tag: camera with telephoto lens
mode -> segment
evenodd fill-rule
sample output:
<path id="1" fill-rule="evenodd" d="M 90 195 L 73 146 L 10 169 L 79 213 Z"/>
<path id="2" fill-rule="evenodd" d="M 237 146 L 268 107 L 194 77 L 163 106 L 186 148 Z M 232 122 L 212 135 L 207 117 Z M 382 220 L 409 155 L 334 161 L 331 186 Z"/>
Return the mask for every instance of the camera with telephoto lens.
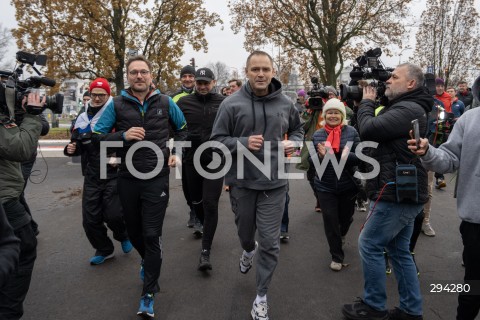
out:
<path id="1" fill-rule="evenodd" d="M 357 57 L 356 60 L 357 64 L 350 73 L 351 82 L 347 85 L 341 84 L 340 86 L 341 98 L 345 101 L 349 99 L 360 101 L 363 95 L 363 88 L 359 86 L 359 82 L 363 82 L 377 89 L 377 97 L 384 97 L 386 86 L 385 82 L 391 77 L 391 73 L 395 68 L 388 68 L 383 65 L 380 58 L 382 51 L 379 47 L 375 49 L 371 49 L 364 53 L 364 55 Z"/>
<path id="2" fill-rule="evenodd" d="M 323 107 L 323 99 L 328 99 L 328 92 L 325 88 L 324 86 L 320 85 L 317 77 L 311 77 L 311 82 L 313 86 L 311 90 L 307 92 L 309 96 L 307 108 L 309 109 L 316 110 L 321 110 Z"/>
<path id="3" fill-rule="evenodd" d="M 22 100 L 32 91 L 39 88 L 43 85 L 53 87 L 56 83 L 54 79 L 43 77 L 41 73 L 36 69 L 35 65 L 45 66 L 47 59 L 46 55 L 33 54 L 22 51 L 16 52 L 16 58 L 20 65 L 13 72 L 7 71 L 0 71 L 0 76 L 2 79 L 0 87 L 0 92 L 1 112 L 6 114 L 13 118 L 18 122 L 18 118 L 22 118 L 25 111 L 22 107 Z M 48 108 L 54 113 L 58 114 L 62 113 L 63 107 L 63 94 L 57 93 L 51 96 L 46 96 L 46 103 L 42 106 L 26 106 L 26 112 L 30 114 L 37 115 L 41 113 Z M 37 74 L 37 76 L 32 76 L 24 80 L 20 80 L 23 73 L 23 69 L 26 65 L 30 65 Z M 7 113 L 3 110 L 6 106 L 8 108 Z"/>

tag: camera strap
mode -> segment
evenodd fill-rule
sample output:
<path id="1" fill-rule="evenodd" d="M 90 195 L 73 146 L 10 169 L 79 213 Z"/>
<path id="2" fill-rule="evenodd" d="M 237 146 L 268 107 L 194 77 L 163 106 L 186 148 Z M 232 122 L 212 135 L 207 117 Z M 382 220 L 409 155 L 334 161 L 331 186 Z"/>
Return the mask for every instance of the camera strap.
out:
<path id="1" fill-rule="evenodd" d="M 5 96 L 6 102 L 9 112 L 9 116 L 11 120 L 13 120 L 15 115 L 15 102 L 16 98 L 15 89 L 13 81 L 9 79 L 6 84 L 5 91 Z M 12 83 L 13 83 L 13 87 L 12 88 Z"/>

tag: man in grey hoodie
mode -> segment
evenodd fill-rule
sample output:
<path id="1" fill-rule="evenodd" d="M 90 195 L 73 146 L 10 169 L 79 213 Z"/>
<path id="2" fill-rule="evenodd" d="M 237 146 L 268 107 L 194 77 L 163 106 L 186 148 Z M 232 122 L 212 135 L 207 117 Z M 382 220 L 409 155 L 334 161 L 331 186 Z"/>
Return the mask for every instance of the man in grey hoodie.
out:
<path id="1" fill-rule="evenodd" d="M 480 163 L 478 159 L 478 153 L 480 149 L 480 142 L 478 138 L 480 131 L 478 124 L 480 120 L 480 107 L 465 112 L 457 121 L 447 141 L 437 148 L 429 144 L 427 139 L 421 139 L 418 148 L 414 139 L 408 141 L 410 150 L 421 157 L 422 164 L 426 169 L 441 173 L 453 172 L 458 170 L 456 196 L 457 194 L 457 208 L 458 214 L 461 219 L 460 231 L 464 245 L 463 258 L 465 269 L 464 281 L 471 286 L 471 295 L 459 294 L 456 320 L 473 320 L 478 315 L 480 308 L 480 285 L 480 203 L 478 199 Z M 474 99 L 480 102 L 480 93 Z M 480 77 L 476 80 L 480 81 Z"/>
<path id="2" fill-rule="evenodd" d="M 272 58 L 264 51 L 254 51 L 249 56 L 246 63 L 246 74 L 248 81 L 237 93 L 226 98 L 220 106 L 213 127 L 211 139 L 222 143 L 230 150 L 233 158 L 232 165 L 226 175 L 225 184 L 230 186 L 230 198 L 241 246 L 244 250 L 240 260 L 240 272 L 247 273 L 252 266 L 255 253 L 259 251 L 256 274 L 257 294 L 251 313 L 253 319 L 267 320 L 267 290 L 278 261 L 280 228 L 286 197 L 287 180 L 281 174 L 284 168 L 278 162 L 294 151 L 294 141 L 303 141 L 303 124 L 292 102 L 282 94 L 281 83 L 274 78 L 275 72 Z M 258 244 L 255 240 L 255 231 L 258 230 Z M 287 134 L 288 140 L 284 139 Z"/>

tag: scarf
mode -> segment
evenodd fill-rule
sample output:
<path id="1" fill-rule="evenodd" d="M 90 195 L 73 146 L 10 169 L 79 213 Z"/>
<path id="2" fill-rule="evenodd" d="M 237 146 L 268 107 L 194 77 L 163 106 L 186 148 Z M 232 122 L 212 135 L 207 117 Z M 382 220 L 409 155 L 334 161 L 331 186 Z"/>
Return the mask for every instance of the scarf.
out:
<path id="1" fill-rule="evenodd" d="M 328 136 L 326 141 L 329 142 L 332 149 L 334 153 L 339 153 L 340 149 L 341 135 L 341 129 L 342 125 L 339 125 L 335 127 L 330 127 L 329 125 L 325 124 L 324 128 Z"/>
<path id="2" fill-rule="evenodd" d="M 90 103 L 86 106 L 86 111 L 79 115 L 75 123 L 74 128 L 75 129 L 79 128 L 83 130 L 89 126 L 91 127 L 91 131 L 93 132 L 93 129 L 99 118 L 100 118 L 104 111 L 106 107 L 113 99 L 113 97 L 109 97 L 107 101 L 95 115 L 91 118 L 88 117 L 88 108 L 90 107 Z"/>

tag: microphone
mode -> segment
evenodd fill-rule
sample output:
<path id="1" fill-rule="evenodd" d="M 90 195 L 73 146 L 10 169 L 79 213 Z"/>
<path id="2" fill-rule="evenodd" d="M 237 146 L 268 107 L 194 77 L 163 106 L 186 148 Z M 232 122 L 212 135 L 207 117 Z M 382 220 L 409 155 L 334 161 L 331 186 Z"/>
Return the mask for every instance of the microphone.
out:
<path id="1" fill-rule="evenodd" d="M 50 87 L 52 87 L 56 85 L 56 81 L 53 79 L 48 78 L 44 77 L 37 76 L 33 76 L 30 78 L 34 81 Z"/>

